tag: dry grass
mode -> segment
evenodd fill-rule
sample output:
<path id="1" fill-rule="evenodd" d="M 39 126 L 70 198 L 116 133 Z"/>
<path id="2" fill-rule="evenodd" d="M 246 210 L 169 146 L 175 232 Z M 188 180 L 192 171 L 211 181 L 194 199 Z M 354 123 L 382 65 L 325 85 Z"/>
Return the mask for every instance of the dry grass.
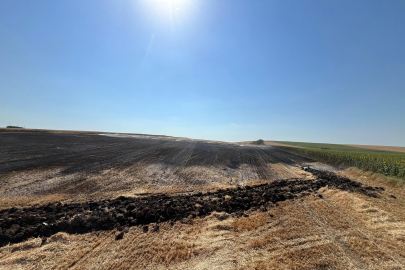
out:
<path id="1" fill-rule="evenodd" d="M 369 215 L 377 212 L 364 212 L 364 203 L 376 209 L 368 199 L 345 192 L 325 189 L 323 193 L 325 199 L 311 197 L 298 201 L 281 203 L 267 212 L 251 212 L 249 217 L 235 218 L 223 213 L 215 213 L 203 219 L 195 219 L 191 222 L 178 222 L 171 226 L 164 222 L 156 232 L 143 233 L 140 227 L 131 227 L 122 240 L 115 240 L 116 231 L 93 233 L 82 235 L 71 235 L 60 233 L 51 237 L 41 247 L 41 239 L 31 239 L 23 243 L 0 248 L 0 269 L 185 269 L 351 269 L 355 268 L 374 269 L 401 269 L 405 259 L 402 237 L 404 222 L 389 215 L 385 225 L 374 230 Z M 392 219 L 396 222 L 396 234 L 393 234 Z"/>
<path id="2" fill-rule="evenodd" d="M 317 196 L 310 196 L 293 201 L 288 201 L 273 206 L 266 212 L 248 212 L 249 216 L 237 218 L 225 213 L 214 213 L 202 219 L 188 219 L 174 224 L 162 223 L 158 230 L 144 233 L 141 227 L 130 227 L 122 240 L 115 240 L 116 231 L 97 232 L 80 235 L 71 235 L 64 233 L 59 233 L 51 237 L 42 245 L 42 238 L 33 238 L 25 242 L 0 248 L 0 269 L 188 269 L 405 269 L 405 197 L 404 190 L 389 184 L 377 175 L 367 176 L 355 170 L 345 170 L 341 174 L 373 186 L 384 186 L 386 189 L 381 198 L 371 198 L 363 195 L 325 188 L 319 191 L 323 196 L 323 200 Z M 397 199 L 391 198 L 393 194 Z"/>
<path id="3" fill-rule="evenodd" d="M 25 207 L 37 205 L 47 205 L 45 204 L 60 202 L 65 200 L 69 197 L 68 196 L 67 194 L 51 194 L 53 195 L 43 196 L 33 196 L 29 197 L 25 196 L 20 197 L 4 198 L 0 198 L 0 210 L 7 209 L 13 207 Z"/>
<path id="4" fill-rule="evenodd" d="M 246 217 L 242 217 L 234 220 L 232 225 L 236 232 L 250 231 L 256 229 L 262 226 L 270 221 L 270 216 L 266 213 L 260 213 L 262 214 L 257 214 L 252 216 Z"/>
<path id="5" fill-rule="evenodd" d="M 350 178 L 351 177 L 356 179 L 361 182 L 365 182 L 363 181 L 366 180 L 366 182 L 371 181 L 374 183 L 382 185 L 383 184 L 393 188 L 398 191 L 405 187 L 405 184 L 403 180 L 396 177 L 385 176 L 385 175 L 379 173 L 375 173 L 370 171 L 366 171 L 359 169 L 355 167 L 351 167 L 343 171 L 338 172 L 338 174 L 345 176 Z"/>
<path id="6" fill-rule="evenodd" d="M 368 145 L 353 145 L 347 144 L 347 146 L 350 146 L 359 148 L 372 149 L 379 150 L 390 151 L 401 152 L 405 152 L 405 147 L 388 146 L 384 146 Z"/>

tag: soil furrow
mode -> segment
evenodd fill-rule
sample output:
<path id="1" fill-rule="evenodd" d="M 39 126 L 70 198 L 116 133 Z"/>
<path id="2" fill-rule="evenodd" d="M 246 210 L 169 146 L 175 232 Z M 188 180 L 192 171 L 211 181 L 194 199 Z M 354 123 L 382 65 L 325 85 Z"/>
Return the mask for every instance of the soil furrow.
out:
<path id="1" fill-rule="evenodd" d="M 21 242 L 31 237 L 46 237 L 61 231 L 71 233 L 85 233 L 98 230 L 108 230 L 139 225 L 144 225 L 144 231 L 148 230 L 148 224 L 168 221 L 172 221 L 208 215 L 214 211 L 232 213 L 240 216 L 245 210 L 256 209 L 265 210 L 280 201 L 291 200 L 310 195 L 315 195 L 320 188 L 326 187 L 361 193 L 371 197 L 378 197 L 384 188 L 367 186 L 332 173 L 305 168 L 318 178 L 309 180 L 294 179 L 274 181 L 269 183 L 255 186 L 246 186 L 233 189 L 222 189 L 214 192 L 187 194 L 172 196 L 163 194 L 134 198 L 122 197 L 112 200 L 71 204 L 64 205 L 60 203 L 45 205 L 47 206 L 17 209 L 13 208 L 0 211 L 0 240 L 1 246 L 11 243 Z M 155 225 L 153 229 L 159 228 Z"/>

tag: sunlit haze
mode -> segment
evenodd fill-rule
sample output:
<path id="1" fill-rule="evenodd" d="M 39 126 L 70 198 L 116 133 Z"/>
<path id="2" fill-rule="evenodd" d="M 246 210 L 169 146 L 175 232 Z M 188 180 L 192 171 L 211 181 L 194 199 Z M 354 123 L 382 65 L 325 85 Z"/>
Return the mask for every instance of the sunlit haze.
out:
<path id="1" fill-rule="evenodd" d="M 262 139 L 316 142 L 405 146 L 405 34 L 405 1 L 321 1 L 156 0 L 108 1 L 104 0 L 38 1 L 0 1 L 0 127 L 16 124 L 30 128 L 142 133 L 230 141 L 242 141 Z"/>

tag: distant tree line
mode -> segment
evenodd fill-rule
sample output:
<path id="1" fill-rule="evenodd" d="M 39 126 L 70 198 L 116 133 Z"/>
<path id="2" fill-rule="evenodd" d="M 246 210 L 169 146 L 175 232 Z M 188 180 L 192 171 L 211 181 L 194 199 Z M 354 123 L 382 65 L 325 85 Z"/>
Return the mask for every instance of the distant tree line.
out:
<path id="1" fill-rule="evenodd" d="M 253 141 L 252 144 L 257 145 L 264 145 L 265 144 L 263 140 L 261 139 L 255 141 Z"/>
<path id="2" fill-rule="evenodd" d="M 5 128 L 24 128 L 19 126 L 14 126 L 10 125 Z"/>

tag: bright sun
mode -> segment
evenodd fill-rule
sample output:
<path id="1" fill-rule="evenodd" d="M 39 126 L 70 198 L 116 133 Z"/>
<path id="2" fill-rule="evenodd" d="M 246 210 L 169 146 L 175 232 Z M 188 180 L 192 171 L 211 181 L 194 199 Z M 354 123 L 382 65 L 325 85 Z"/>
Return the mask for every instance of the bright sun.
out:
<path id="1" fill-rule="evenodd" d="M 191 14 L 191 4 L 196 1 L 188 0 L 147 0 L 147 5 L 152 12 L 151 16 L 155 17 L 159 20 L 165 21 L 168 20 L 172 24 L 174 20 L 179 23 L 182 19 L 190 18 Z"/>

